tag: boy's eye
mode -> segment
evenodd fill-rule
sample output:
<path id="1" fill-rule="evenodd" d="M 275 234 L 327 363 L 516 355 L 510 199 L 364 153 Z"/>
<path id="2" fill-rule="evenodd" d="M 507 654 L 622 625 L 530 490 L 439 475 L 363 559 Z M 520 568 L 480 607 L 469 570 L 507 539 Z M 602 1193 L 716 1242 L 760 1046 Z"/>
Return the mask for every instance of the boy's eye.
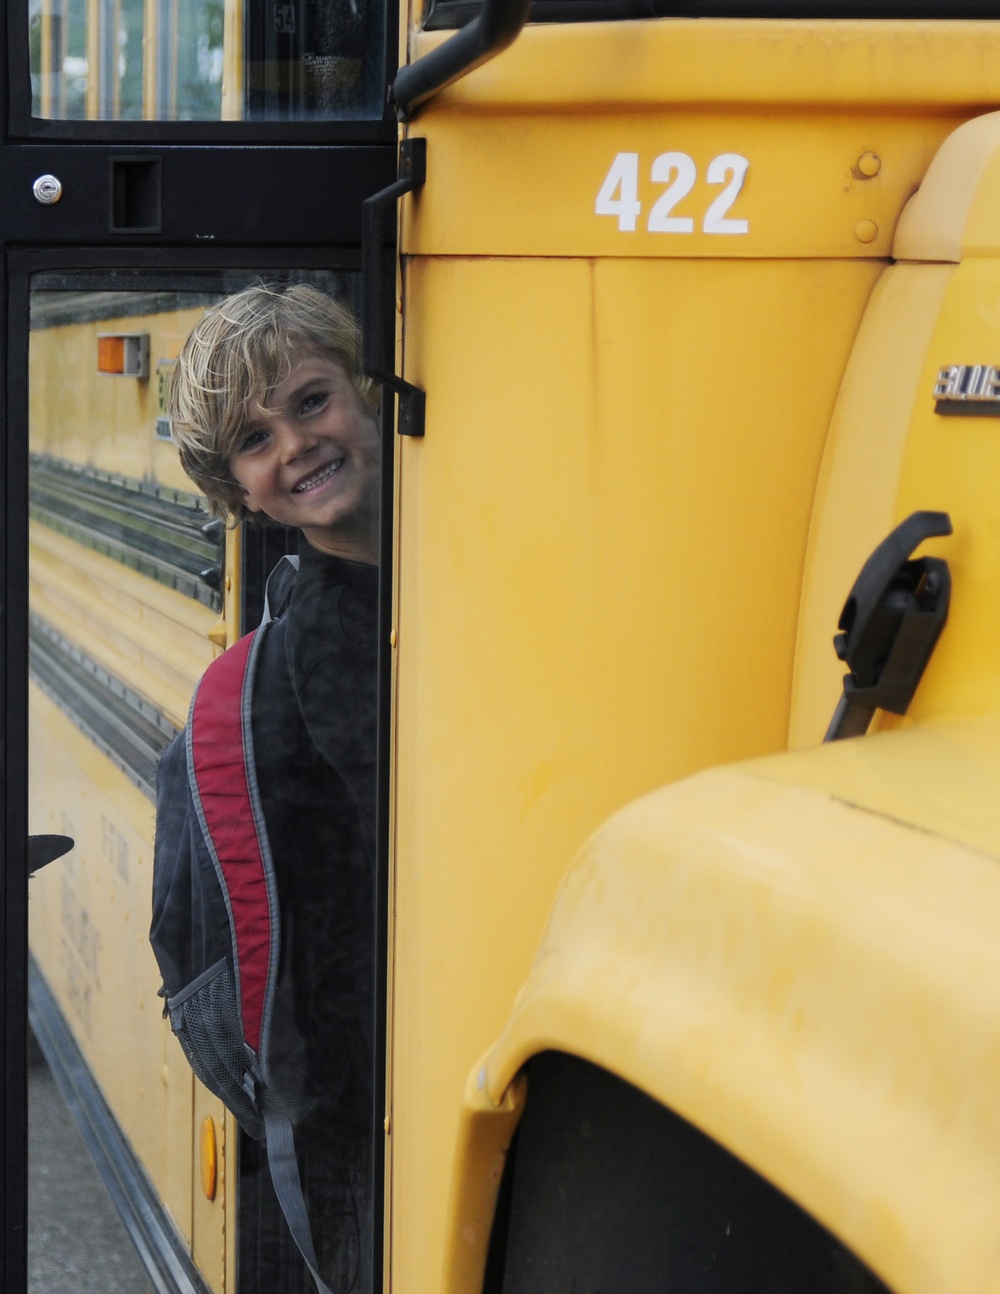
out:
<path id="1" fill-rule="evenodd" d="M 307 415 L 318 410 L 323 406 L 327 398 L 327 393 L 324 391 L 320 392 L 313 392 L 303 398 L 299 407 L 300 415 Z"/>
<path id="2" fill-rule="evenodd" d="M 263 428 L 257 428 L 247 432 L 243 437 L 240 443 L 239 450 L 240 453 L 250 452 L 261 445 L 266 441 L 268 434 Z"/>

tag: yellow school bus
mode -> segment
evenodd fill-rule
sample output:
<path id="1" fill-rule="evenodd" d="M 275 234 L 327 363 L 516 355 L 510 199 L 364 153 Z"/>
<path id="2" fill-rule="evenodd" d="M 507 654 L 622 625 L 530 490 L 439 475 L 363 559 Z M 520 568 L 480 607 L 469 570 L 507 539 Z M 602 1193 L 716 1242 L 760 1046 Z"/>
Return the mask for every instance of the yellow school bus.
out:
<path id="1" fill-rule="evenodd" d="M 996 1288 L 993 1061 L 997 826 L 989 789 L 997 756 L 993 471 L 996 386 L 980 387 L 998 344 L 995 303 L 998 28 L 990 21 L 659 19 L 527 25 L 511 49 L 412 110 L 406 137 L 426 139 L 426 184 L 405 201 L 400 239 L 403 373 L 427 392 L 426 437 L 401 443 L 398 470 L 389 1274 L 402 1290 L 866 1288 L 796 1271 L 769 1204 L 734 1205 L 721 1163 L 713 1176 L 676 1148 L 668 1113 L 725 1150 L 809 1213 L 894 1291 Z M 949 619 L 904 717 L 879 709 L 866 735 L 823 744 L 846 672 L 831 643 L 846 599 L 867 558 L 900 521 L 920 510 L 948 513 L 953 531 L 918 550 L 948 562 L 952 583 Z M 711 1216 L 693 1275 L 690 1233 L 672 1223 Z M 413 23 L 410 58 L 439 41 Z M 523 1110 L 513 1169 L 502 1163 Z M 497 1255 L 497 1186 L 507 1250 Z"/>
<path id="2" fill-rule="evenodd" d="M 380 957 L 384 1038 L 376 1148 L 384 1167 L 374 1235 L 376 1287 L 399 1294 L 555 1294 L 605 1291 L 1000 1291 L 999 827 L 993 787 L 1000 772 L 1000 586 L 994 475 L 1000 394 L 1000 21 L 976 5 L 634 5 L 606 0 L 537 0 L 529 12 L 440 0 L 399 13 L 398 144 L 382 125 L 389 186 L 371 223 L 365 316 L 370 364 L 385 379 L 385 479 Z M 158 1012 L 156 971 L 144 942 L 152 809 L 127 767 L 60 709 L 34 657 L 31 830 L 74 834 L 78 850 L 32 881 L 35 1024 L 80 1051 L 180 1264 L 163 1288 L 254 1291 L 262 1287 L 235 1121 L 191 1077 Z M 89 318 L 62 281 L 36 282 L 30 442 L 39 497 L 64 478 L 146 490 L 199 530 L 206 518 L 165 442 L 136 457 L 107 428 L 163 418 L 157 387 L 193 320 L 255 265 L 288 270 L 275 245 L 227 262 L 225 283 L 168 285 L 141 311 L 120 298 Z M 183 721 L 189 691 L 212 656 L 255 622 L 245 536 L 209 532 L 183 588 L 84 543 L 52 510 L 33 512 L 32 597 L 39 641 L 95 661 L 147 719 L 152 755 Z M 219 29 L 218 119 L 253 127 L 242 84 L 247 14 L 227 5 Z M 97 333 L 152 338 L 140 413 L 126 403 L 128 377 L 92 373 Z M 56 429 L 54 372 L 80 391 L 114 382 L 120 407 Z M 356 256 L 336 253 L 337 289 L 359 296 Z M 380 233 L 399 200 L 394 263 L 379 261 Z M 124 1029 L 144 1040 L 124 1073 L 116 1056 Z M 43 61 L 44 116 L 65 89 Z"/>

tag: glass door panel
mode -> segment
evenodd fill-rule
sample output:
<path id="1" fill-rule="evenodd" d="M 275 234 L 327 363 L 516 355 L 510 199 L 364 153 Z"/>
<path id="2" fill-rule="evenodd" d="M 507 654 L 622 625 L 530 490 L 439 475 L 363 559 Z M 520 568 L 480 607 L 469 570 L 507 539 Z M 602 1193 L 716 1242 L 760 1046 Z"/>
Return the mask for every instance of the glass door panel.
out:
<path id="1" fill-rule="evenodd" d="M 380 120 L 385 108 L 385 0 L 143 0 L 28 0 L 32 116 L 51 120 L 150 121 Z"/>
<path id="2" fill-rule="evenodd" d="M 134 1238 L 182 1271 L 193 1289 L 244 1294 L 298 1294 L 311 1285 L 279 1209 L 260 1145 L 197 1079 L 163 1012 L 161 974 L 149 945 L 158 764 L 185 722 L 192 693 L 211 661 L 256 624 L 263 599 L 261 573 L 282 550 L 299 552 L 300 572 L 279 596 L 288 605 L 261 650 L 251 709 L 260 805 L 270 842 L 281 919 L 270 1047 L 263 1029 L 250 1068 L 267 1054 L 271 1070 L 255 1075 L 290 1118 L 320 1268 L 332 1289 L 373 1290 L 374 1136 L 381 1128 L 377 1051 L 375 849 L 379 481 L 382 447 L 371 391 L 353 368 L 353 332 L 332 302 L 359 304 L 354 272 L 254 274 L 228 271 L 151 276 L 119 270 L 112 275 L 45 273 L 32 276 L 29 359 L 30 539 L 29 831 L 72 837 L 74 849 L 43 867 L 30 883 L 31 1024 L 60 1086 L 88 1129 L 89 1147 Z M 262 371 L 238 359 L 208 404 L 202 432 L 229 436 L 219 467 L 185 473 L 177 440 L 192 450 L 191 399 L 246 339 Z M 185 793 L 184 777 L 161 790 L 159 829 L 163 866 L 184 848 L 171 817 Z M 192 329 L 233 316 L 212 334 L 212 363 L 178 377 L 178 357 Z M 215 521 L 199 482 L 255 523 L 231 530 Z M 199 995 L 197 976 L 167 1003 L 175 1027 Z M 183 429 L 172 418 L 171 387 L 178 383 L 189 396 Z M 84 1216 L 79 1240 L 81 1263 L 98 1263 Z M 179 963 L 197 956 L 175 940 L 167 950 Z M 28 1262 L 40 1279 L 45 1255 L 35 1251 Z M 45 1152 L 30 1125 L 29 1156 Z"/>

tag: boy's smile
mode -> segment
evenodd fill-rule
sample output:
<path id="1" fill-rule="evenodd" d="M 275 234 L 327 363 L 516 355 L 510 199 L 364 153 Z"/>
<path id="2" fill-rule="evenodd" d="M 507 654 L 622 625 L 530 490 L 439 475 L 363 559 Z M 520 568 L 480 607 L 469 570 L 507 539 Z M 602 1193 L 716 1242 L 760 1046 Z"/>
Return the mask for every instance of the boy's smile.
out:
<path id="1" fill-rule="evenodd" d="M 380 442 L 376 419 L 337 360 L 307 351 L 269 396 L 260 412 L 254 409 L 227 466 L 244 493 L 243 502 L 249 511 L 262 512 L 280 524 L 300 528 L 314 548 L 356 561 L 373 562 L 377 559 Z"/>

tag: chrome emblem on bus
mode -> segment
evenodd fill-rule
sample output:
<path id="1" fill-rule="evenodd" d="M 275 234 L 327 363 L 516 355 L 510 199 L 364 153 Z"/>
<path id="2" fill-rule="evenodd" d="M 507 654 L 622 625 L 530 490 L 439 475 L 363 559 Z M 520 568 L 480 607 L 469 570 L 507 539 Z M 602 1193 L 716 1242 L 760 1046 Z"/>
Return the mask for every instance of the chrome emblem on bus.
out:
<path id="1" fill-rule="evenodd" d="M 1000 367 L 984 365 L 952 365 L 941 368 L 934 391 L 935 412 L 944 415 L 989 416 L 1000 417 Z"/>

